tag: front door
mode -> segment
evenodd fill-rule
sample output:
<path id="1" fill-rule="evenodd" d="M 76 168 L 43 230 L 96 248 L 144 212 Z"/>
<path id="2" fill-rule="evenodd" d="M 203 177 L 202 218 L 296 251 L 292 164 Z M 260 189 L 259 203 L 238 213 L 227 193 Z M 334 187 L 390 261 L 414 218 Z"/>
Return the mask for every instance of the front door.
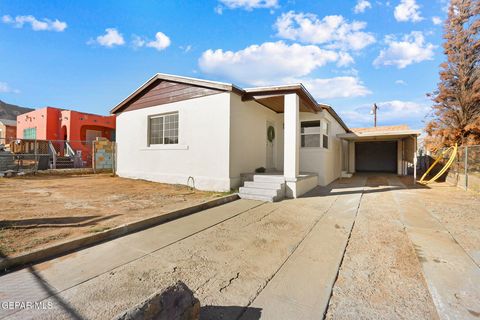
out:
<path id="1" fill-rule="evenodd" d="M 274 125 L 272 122 L 268 121 L 267 120 L 266 127 L 266 169 L 272 169 L 275 167 L 274 162 L 274 149 L 275 135 L 276 133 L 274 129 Z"/>

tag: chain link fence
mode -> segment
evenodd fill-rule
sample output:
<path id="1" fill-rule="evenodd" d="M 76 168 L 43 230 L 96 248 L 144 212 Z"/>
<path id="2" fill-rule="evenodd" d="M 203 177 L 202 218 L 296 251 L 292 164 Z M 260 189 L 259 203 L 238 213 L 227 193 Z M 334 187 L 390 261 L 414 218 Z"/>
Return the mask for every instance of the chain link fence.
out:
<path id="1" fill-rule="evenodd" d="M 476 145 L 472 146 L 462 146 L 458 147 L 456 158 L 446 174 L 440 177 L 439 181 L 446 181 L 456 185 L 465 189 L 480 191 L 480 145 Z M 430 178 L 437 174 L 446 163 L 450 157 L 451 153 L 449 151 L 442 155 L 446 148 L 429 155 L 420 154 L 417 161 L 418 176 L 421 176 L 440 155 L 442 158 L 429 174 Z"/>
<path id="2" fill-rule="evenodd" d="M 69 169 L 92 168 L 93 164 L 93 141 L 80 141 L 48 140 L 18 139 L 8 141 L 4 138 L 0 138 L 0 176 L 10 173 L 24 173 L 50 169 Z"/>
<path id="3" fill-rule="evenodd" d="M 454 162 L 451 167 L 446 178 L 447 181 L 465 189 L 470 189 L 476 191 L 480 191 L 480 145 L 476 145 L 474 146 L 462 146 L 458 148 L 457 155 Z"/>

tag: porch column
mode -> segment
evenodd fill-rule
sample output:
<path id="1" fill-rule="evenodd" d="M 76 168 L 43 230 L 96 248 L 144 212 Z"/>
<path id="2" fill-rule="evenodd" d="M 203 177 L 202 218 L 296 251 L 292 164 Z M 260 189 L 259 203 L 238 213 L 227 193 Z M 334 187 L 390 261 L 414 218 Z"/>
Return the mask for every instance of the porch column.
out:
<path id="1" fill-rule="evenodd" d="M 286 181 L 296 181 L 299 174 L 299 158 L 300 136 L 299 109 L 299 96 L 296 94 L 288 94 L 284 96 L 284 174 Z"/>

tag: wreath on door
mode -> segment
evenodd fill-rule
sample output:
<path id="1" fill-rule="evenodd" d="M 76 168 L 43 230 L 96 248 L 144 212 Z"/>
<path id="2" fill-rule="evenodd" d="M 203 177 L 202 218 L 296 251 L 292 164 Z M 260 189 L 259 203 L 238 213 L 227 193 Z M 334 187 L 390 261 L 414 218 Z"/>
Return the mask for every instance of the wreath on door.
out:
<path id="1" fill-rule="evenodd" d="M 269 126 L 267 130 L 267 138 L 269 142 L 273 142 L 273 141 L 275 138 L 275 130 L 273 126 Z"/>

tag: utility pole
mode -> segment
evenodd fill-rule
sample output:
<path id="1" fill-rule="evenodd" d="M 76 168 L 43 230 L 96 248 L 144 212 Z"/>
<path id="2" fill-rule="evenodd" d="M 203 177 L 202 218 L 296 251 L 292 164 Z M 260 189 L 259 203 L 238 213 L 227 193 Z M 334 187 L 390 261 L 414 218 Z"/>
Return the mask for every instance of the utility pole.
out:
<path id="1" fill-rule="evenodd" d="M 375 104 L 374 102 L 371 112 L 369 113 L 374 115 L 374 127 L 378 126 L 377 125 L 377 111 L 379 108 L 376 103 Z"/>

